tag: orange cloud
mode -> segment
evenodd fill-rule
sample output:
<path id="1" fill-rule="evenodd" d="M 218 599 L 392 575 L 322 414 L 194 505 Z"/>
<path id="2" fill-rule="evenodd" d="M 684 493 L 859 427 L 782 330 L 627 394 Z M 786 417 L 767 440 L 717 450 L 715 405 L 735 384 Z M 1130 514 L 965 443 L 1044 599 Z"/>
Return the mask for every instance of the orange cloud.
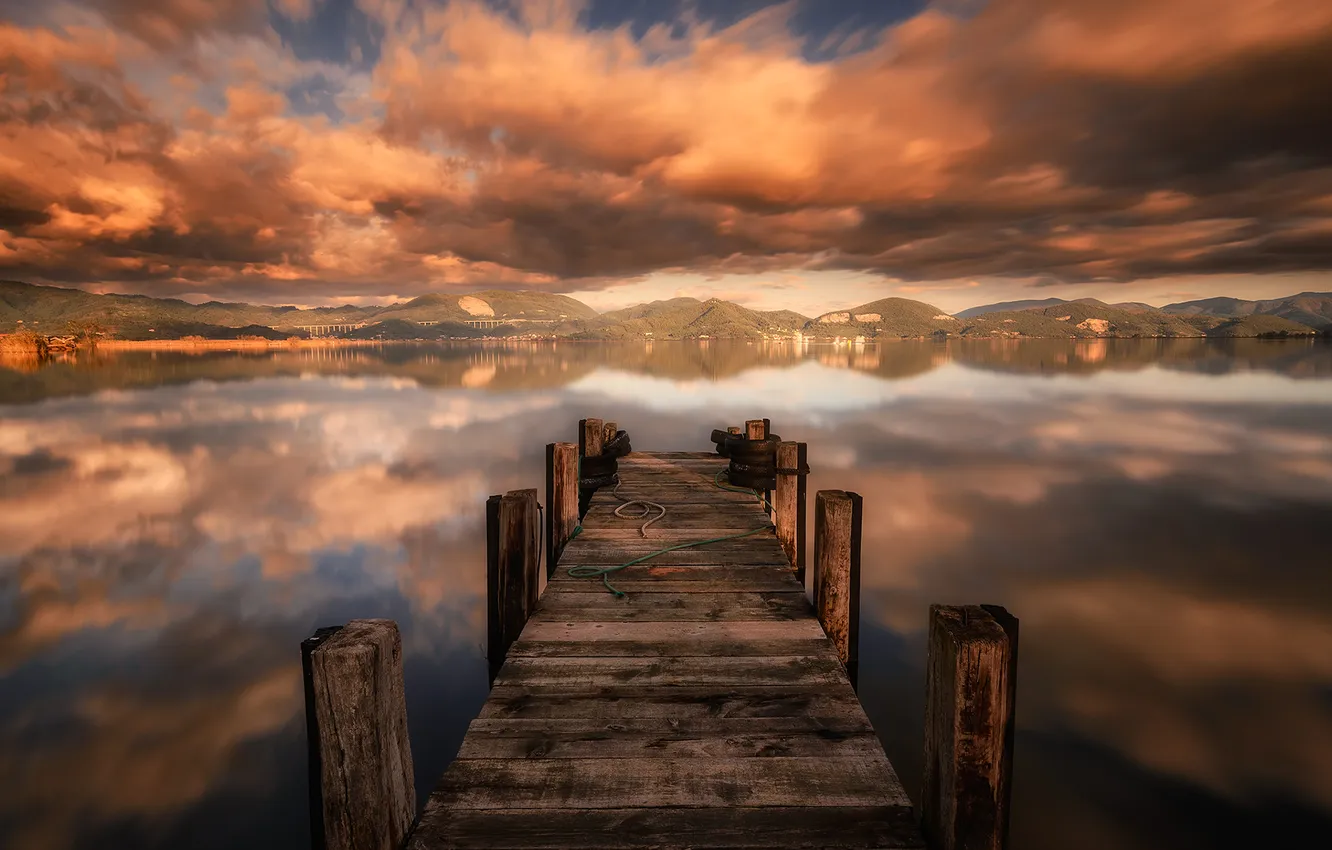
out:
<path id="1" fill-rule="evenodd" d="M 808 59 L 789 4 L 771 6 L 724 28 L 689 15 L 676 27 L 587 29 L 583 3 L 529 0 L 505 12 L 477 1 L 369 0 L 356 7 L 383 27 L 374 64 L 301 59 L 273 27 L 299 26 L 317 11 L 313 0 L 282 0 L 273 14 L 259 1 L 87 0 L 24 26 L 0 25 L 6 80 L 0 101 L 0 266 L 12 276 L 165 292 L 202 290 L 282 298 L 295 279 L 362 296 L 481 285 L 590 289 L 654 271 L 741 272 L 811 268 L 854 268 L 914 282 L 990 277 L 1123 280 L 1187 274 L 1327 270 L 1332 164 L 1325 79 L 1332 74 L 1332 7 L 1320 0 L 1241 0 L 1220 7 L 1198 0 L 1069 3 L 1055 0 L 995 0 L 968 17 L 932 7 L 886 30 L 835 31 L 827 62 Z"/>

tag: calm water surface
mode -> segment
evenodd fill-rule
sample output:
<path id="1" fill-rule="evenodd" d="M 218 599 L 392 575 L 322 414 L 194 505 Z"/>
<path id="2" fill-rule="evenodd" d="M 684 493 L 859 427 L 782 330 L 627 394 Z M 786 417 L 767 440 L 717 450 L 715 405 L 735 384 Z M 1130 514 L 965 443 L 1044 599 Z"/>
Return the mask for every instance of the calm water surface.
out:
<path id="1" fill-rule="evenodd" d="M 402 347 L 247 354 L 128 353 L 43 366 L 0 363 L 0 846 L 21 850 L 80 848 L 288 848 L 308 846 L 299 641 L 317 627 L 359 617 L 393 617 L 403 629 L 411 735 L 422 802 L 485 698 L 483 504 L 487 494 L 542 484 L 544 443 L 572 439 L 580 416 L 616 419 L 640 449 L 708 449 L 710 429 L 768 415 L 783 438 L 809 441 L 814 488 L 854 489 L 865 497 L 861 697 L 908 789 L 919 787 L 927 605 L 931 603 L 1002 603 L 1022 619 L 1013 845 L 1018 850 L 1270 847 L 1332 830 L 1332 346 L 1322 343 L 1182 340 L 883 345 L 864 349 L 699 343 Z"/>

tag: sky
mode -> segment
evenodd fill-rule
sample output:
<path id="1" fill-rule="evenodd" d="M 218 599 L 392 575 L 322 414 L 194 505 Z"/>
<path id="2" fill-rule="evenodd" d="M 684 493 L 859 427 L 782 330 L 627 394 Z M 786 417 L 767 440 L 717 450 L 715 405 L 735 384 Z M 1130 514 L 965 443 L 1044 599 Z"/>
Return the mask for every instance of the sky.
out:
<path id="1" fill-rule="evenodd" d="M 1332 2 L 1308 0 L 487 0 L 0 0 L 0 278 L 158 296 L 290 304 L 383 303 L 427 293 L 529 288 L 570 294 L 601 310 L 678 295 L 727 298 L 752 307 L 817 313 L 896 295 L 954 310 L 1004 299 L 1060 297 L 1163 303 L 1222 295 L 1261 298 L 1332 287 Z"/>

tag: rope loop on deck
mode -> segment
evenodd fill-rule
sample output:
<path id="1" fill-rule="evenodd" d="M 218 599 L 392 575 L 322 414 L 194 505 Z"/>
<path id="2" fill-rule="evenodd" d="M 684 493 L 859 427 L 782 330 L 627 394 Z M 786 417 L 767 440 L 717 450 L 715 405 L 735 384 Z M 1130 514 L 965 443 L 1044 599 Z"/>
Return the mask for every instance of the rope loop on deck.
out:
<path id="1" fill-rule="evenodd" d="M 669 552 L 747 537 L 770 530 L 775 526 L 769 522 L 762 526 L 735 534 L 679 544 L 655 551 L 622 564 L 612 566 L 576 565 L 568 568 L 567 573 L 571 578 L 601 578 L 606 589 L 618 598 L 624 598 L 628 595 L 610 584 L 609 575 Z M 624 518 L 640 519 L 647 516 L 653 506 L 661 512 L 640 527 L 640 534 L 646 538 L 646 528 L 666 515 L 667 510 L 663 505 L 643 499 L 626 500 L 618 494 L 618 483 L 613 494 L 624 502 L 614 510 L 615 515 Z M 728 474 L 728 470 L 719 470 L 714 477 L 714 487 L 735 492 L 752 493 L 766 509 L 770 509 L 770 503 L 759 490 L 721 483 L 722 475 Z M 643 512 L 635 517 L 627 517 L 620 511 L 632 505 L 644 505 Z M 570 540 L 583 530 L 581 524 L 575 528 Z"/>

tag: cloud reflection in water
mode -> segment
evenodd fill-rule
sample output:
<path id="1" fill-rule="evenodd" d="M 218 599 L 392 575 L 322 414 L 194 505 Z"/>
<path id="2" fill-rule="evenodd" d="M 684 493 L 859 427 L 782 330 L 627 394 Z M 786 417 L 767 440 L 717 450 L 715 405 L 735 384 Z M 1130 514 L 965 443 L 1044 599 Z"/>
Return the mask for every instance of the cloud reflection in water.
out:
<path id="1" fill-rule="evenodd" d="M 1325 536 L 1332 514 L 1332 361 L 1325 344 L 1177 341 L 808 347 L 733 344 L 571 345 L 352 350 L 332 355 L 127 355 L 0 374 L 0 795 L 0 835 L 15 848 L 288 845 L 304 841 L 303 739 L 296 644 L 316 626 L 360 616 L 393 616 L 404 628 L 409 706 L 422 795 L 447 762 L 484 696 L 482 507 L 486 494 L 541 484 L 543 443 L 571 437 L 578 417 L 599 414 L 630 430 L 639 449 L 706 448 L 709 429 L 766 413 L 782 436 L 811 443 L 812 488 L 851 488 L 865 495 L 863 699 L 908 787 L 918 781 L 926 608 L 930 602 L 995 601 L 1023 618 L 1015 847 L 1129 847 L 1231 846 L 1306 824 L 1332 826 L 1332 622 Z"/>

